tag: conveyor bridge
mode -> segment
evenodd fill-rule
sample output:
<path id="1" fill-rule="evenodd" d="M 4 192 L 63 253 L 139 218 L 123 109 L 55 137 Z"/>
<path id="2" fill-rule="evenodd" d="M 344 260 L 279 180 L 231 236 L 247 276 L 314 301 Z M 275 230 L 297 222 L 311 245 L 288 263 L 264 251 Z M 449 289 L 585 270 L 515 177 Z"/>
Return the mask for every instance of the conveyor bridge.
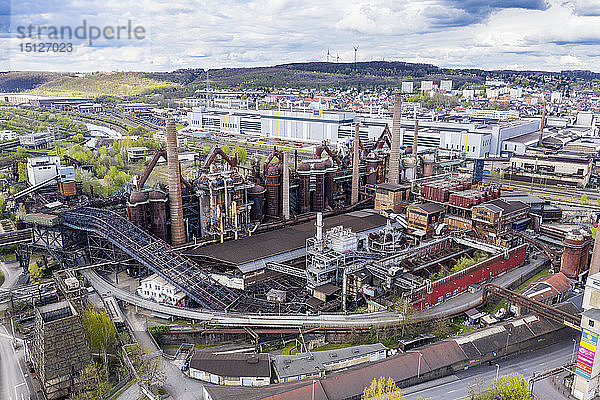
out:
<path id="1" fill-rule="evenodd" d="M 213 279 L 193 262 L 176 251 L 163 241 L 154 237 L 122 217 L 111 211 L 87 207 L 83 207 L 61 213 L 64 225 L 74 229 L 93 233 L 107 240 L 122 251 L 150 270 L 163 278 L 172 284 L 201 306 L 211 310 L 228 310 L 240 297 L 234 290 L 222 285 Z"/>

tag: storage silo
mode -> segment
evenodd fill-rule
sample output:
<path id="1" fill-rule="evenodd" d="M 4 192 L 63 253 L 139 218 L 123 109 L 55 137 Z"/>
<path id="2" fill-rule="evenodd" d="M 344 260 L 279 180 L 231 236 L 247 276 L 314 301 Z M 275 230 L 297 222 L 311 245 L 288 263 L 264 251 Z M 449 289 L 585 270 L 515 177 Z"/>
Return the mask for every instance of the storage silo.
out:
<path id="1" fill-rule="evenodd" d="M 166 242 L 167 240 L 167 214 L 166 205 L 168 199 L 166 193 L 156 189 L 149 193 L 150 224 L 153 235 L 158 238 Z"/>
<path id="2" fill-rule="evenodd" d="M 281 181 L 281 169 L 279 165 L 273 165 L 268 168 L 267 173 L 265 179 L 267 194 L 267 215 L 275 217 L 279 217 L 279 204 Z"/>
<path id="3" fill-rule="evenodd" d="M 315 185 L 315 191 L 313 197 L 313 203 L 312 210 L 319 212 L 324 210 L 325 204 L 325 178 L 326 168 L 324 162 L 319 162 L 314 165 Z"/>
<path id="4" fill-rule="evenodd" d="M 127 206 L 128 211 L 128 215 L 131 222 L 142 229 L 147 230 L 148 228 L 148 212 L 147 208 L 148 204 L 148 197 L 146 192 L 138 191 L 133 191 L 130 196 Z"/>
<path id="5" fill-rule="evenodd" d="M 310 211 L 310 172 L 311 168 L 309 163 L 302 162 L 297 169 L 297 173 L 299 177 L 298 201 L 299 205 L 299 212 L 302 214 Z"/>
<path id="6" fill-rule="evenodd" d="M 257 184 L 248 190 L 248 197 L 253 203 L 251 207 L 250 214 L 250 219 L 253 221 L 258 221 L 262 220 L 263 216 L 263 209 L 264 197 L 266 190 L 263 186 Z"/>

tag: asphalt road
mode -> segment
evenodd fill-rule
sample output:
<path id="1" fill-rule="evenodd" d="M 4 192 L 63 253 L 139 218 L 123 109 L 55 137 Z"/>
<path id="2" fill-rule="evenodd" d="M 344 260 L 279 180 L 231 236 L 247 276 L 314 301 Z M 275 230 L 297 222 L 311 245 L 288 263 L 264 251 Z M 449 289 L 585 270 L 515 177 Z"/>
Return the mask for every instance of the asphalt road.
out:
<path id="1" fill-rule="evenodd" d="M 267 315 L 249 315 L 230 313 L 211 312 L 159 304 L 153 301 L 144 299 L 131 292 L 117 287 L 100 277 L 96 272 L 82 269 L 82 273 L 88 280 L 99 294 L 109 294 L 130 304 L 168 315 L 200 321 L 208 321 L 215 324 L 233 326 L 267 326 L 290 327 L 311 326 L 335 327 L 383 325 L 399 323 L 399 315 L 389 312 L 379 312 L 364 314 L 324 314 L 316 316 L 296 315 L 283 315 L 279 316 Z M 481 299 L 481 291 L 474 293 L 464 293 L 417 315 L 416 319 L 432 319 L 461 312 L 478 305 Z M 511 281 L 518 279 L 529 270 L 536 268 L 538 264 L 546 261 L 541 257 L 531 263 L 512 270 L 501 276 L 494 279 L 493 283 L 504 285 Z"/>
<path id="2" fill-rule="evenodd" d="M 471 308 L 479 306 L 482 302 L 482 291 L 479 290 L 473 293 L 465 292 L 431 308 L 420 312 L 414 316 L 415 319 L 429 319 L 442 317 L 455 314 L 459 311 L 465 311 Z M 493 279 L 491 282 L 502 287 L 507 287 L 512 282 L 517 281 L 532 271 L 537 269 L 548 260 L 541 252 L 536 260 L 531 259 L 528 263 L 513 269 Z"/>
<path id="3" fill-rule="evenodd" d="M 13 400 L 29 400 L 31 391 L 29 384 L 26 378 L 26 374 L 27 370 L 23 364 L 23 348 L 22 343 L 17 350 L 14 350 L 12 344 L 12 338 L 8 331 L 4 326 L 0 326 L 0 399 Z"/>
<path id="4" fill-rule="evenodd" d="M 18 280 L 20 275 L 22 274 L 22 270 L 19 266 L 18 262 L 5 263 L 0 261 L 0 269 L 4 274 L 5 280 L 1 287 L 6 288 L 14 287 Z"/>
<path id="5" fill-rule="evenodd" d="M 170 394 L 173 399 L 182 400 L 199 400 L 203 399 L 203 386 L 202 382 L 186 377 L 181 371 L 173 362 L 161 357 L 161 367 L 165 375 L 164 389 Z M 146 317 L 136 313 L 133 307 L 128 307 L 125 311 L 125 315 L 130 324 L 136 340 L 144 350 L 152 354 L 159 351 L 154 344 L 149 334 L 146 330 Z M 136 400 L 140 397 L 134 397 L 140 392 L 134 388 L 130 388 L 119 396 L 117 400 Z"/>
<path id="6" fill-rule="evenodd" d="M 497 368 L 495 364 L 491 366 L 485 365 L 469 369 L 450 376 L 403 389 L 406 400 L 416 400 L 420 398 L 435 400 L 439 399 L 450 400 L 462 399 L 469 395 L 470 389 L 488 389 L 495 378 Z M 540 373 L 564 365 L 570 361 L 573 351 L 573 342 L 571 338 L 550 346 L 533 352 L 518 354 L 507 359 L 498 361 L 499 369 L 499 375 L 506 375 L 512 373 L 518 373 L 528 379 L 535 373 Z M 555 400 L 566 399 L 552 384 L 551 377 L 545 380 L 536 382 L 534 386 L 534 394 L 538 400 Z M 577 336 L 573 330 L 573 337 Z"/>

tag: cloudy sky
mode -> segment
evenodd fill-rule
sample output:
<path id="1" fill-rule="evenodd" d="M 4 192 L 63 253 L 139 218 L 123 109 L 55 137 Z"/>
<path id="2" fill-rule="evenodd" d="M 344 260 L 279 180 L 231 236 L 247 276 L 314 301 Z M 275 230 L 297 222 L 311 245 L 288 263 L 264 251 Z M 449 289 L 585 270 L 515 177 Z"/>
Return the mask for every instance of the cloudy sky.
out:
<path id="1" fill-rule="evenodd" d="M 445 67 L 472 67 L 490 69 L 541 69 L 545 70 L 584 69 L 600 72 L 600 0 L 455 0 L 199 0 L 141 0 L 137 1 L 107 0 L 102 1 L 78 0 L 51 1 L 47 0 L 0 0 L 0 70 L 55 70 L 59 71 L 138 70 L 166 71 L 188 67 L 201 68 L 259 66 L 306 61 L 325 61 L 328 47 L 333 59 L 349 63 L 354 57 L 353 46 L 358 46 L 357 58 L 361 61 L 380 60 L 395 60 L 430 63 Z M 67 53 L 21 51 L 26 45 L 41 42 L 72 44 L 73 50 Z M 48 38 L 50 27 L 75 29 L 86 22 L 86 38 Z M 118 28 L 130 24 L 133 29 L 138 26 L 138 38 L 127 38 L 127 30 L 122 28 L 120 39 L 99 38 L 90 42 L 90 25 L 112 37 Z M 34 28 L 32 38 L 27 30 L 30 25 Z M 39 37 L 35 30 L 46 26 Z"/>

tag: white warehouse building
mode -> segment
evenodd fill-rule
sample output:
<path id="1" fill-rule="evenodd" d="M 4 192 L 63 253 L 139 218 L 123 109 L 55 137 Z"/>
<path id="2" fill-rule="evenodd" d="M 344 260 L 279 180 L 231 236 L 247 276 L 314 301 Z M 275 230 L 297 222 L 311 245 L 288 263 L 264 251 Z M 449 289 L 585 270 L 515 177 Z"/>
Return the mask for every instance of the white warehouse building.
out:
<path id="1" fill-rule="evenodd" d="M 316 109 L 306 111 L 270 110 L 207 109 L 199 107 L 188 113 L 188 121 L 190 128 L 218 133 L 261 135 L 263 136 L 312 142 L 320 142 L 324 140 L 335 144 L 338 140 L 338 133 L 341 126 L 355 123 L 355 112 L 341 112 Z"/>
<path id="2" fill-rule="evenodd" d="M 334 145 L 350 141 L 354 135 L 354 123 L 361 121 L 359 136 L 362 141 L 377 140 L 387 124 L 393 132 L 393 118 L 389 116 L 358 115 L 353 112 L 327 111 L 318 109 L 307 111 L 212 109 L 198 107 L 187 114 L 190 128 L 214 133 L 242 135 L 246 134 L 318 143 L 324 140 Z M 464 152 L 467 158 L 475 159 L 489 156 L 510 155 L 505 153 L 516 153 L 504 150 L 503 142 L 514 140 L 538 131 L 540 119 L 525 120 L 521 119 L 502 120 L 464 115 L 459 118 L 452 116 L 442 119 L 423 118 L 419 120 L 418 150 L 437 149 L 444 149 Z M 414 135 L 414 119 L 402 119 L 401 134 L 401 146 L 412 146 Z"/>

